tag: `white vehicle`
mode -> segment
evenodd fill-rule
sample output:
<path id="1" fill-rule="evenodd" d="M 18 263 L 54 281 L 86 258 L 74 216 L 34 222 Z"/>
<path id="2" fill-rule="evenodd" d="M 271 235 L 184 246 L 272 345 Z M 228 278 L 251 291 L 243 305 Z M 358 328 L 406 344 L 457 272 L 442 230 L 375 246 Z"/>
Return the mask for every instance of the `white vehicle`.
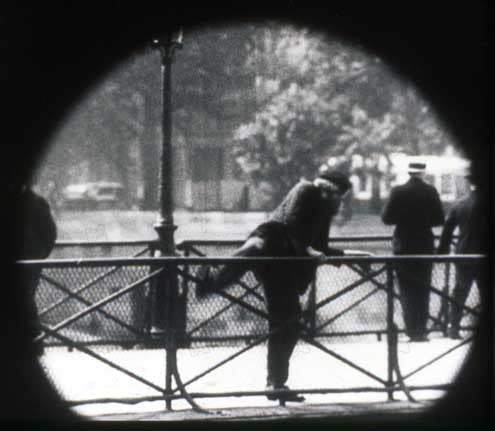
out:
<path id="1" fill-rule="evenodd" d="M 124 187 L 119 182 L 89 182 L 85 183 L 71 184 L 63 189 L 62 193 L 63 201 L 63 205 L 66 209 L 79 210 L 117 209 L 122 209 L 124 206 L 123 195 Z"/>

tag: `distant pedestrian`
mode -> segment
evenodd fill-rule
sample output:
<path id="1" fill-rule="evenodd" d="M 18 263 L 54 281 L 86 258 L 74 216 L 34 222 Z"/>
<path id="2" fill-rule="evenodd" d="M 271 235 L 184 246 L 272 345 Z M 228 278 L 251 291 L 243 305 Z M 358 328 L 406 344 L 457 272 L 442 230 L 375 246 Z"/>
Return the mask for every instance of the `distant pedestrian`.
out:
<path id="1" fill-rule="evenodd" d="M 23 186 L 18 195 L 18 205 L 21 231 L 19 239 L 19 247 L 16 254 L 17 260 L 31 260 L 44 259 L 48 257 L 54 247 L 57 233 L 56 225 L 51 213 L 50 207 L 46 200 L 37 194 L 28 186 Z M 22 305 L 26 308 L 27 323 L 29 335 L 33 340 L 41 333 L 37 309 L 35 300 L 35 296 L 41 273 L 41 268 L 38 266 L 34 267 L 23 267 L 20 277 L 20 283 L 21 295 L 24 301 Z M 42 351 L 42 347 L 38 345 L 34 347 L 39 355 Z"/>
<path id="2" fill-rule="evenodd" d="M 408 169 L 410 179 L 404 184 L 392 188 L 391 193 L 382 213 L 382 221 L 388 225 L 395 225 L 393 236 L 393 251 L 395 255 L 434 254 L 434 239 L 432 227 L 442 225 L 444 220 L 444 214 L 439 195 L 434 187 L 424 182 L 423 177 L 426 167 L 425 163 L 410 163 Z M 432 269 L 432 263 L 427 261 L 405 262 L 395 264 L 395 270 L 397 275 L 406 333 L 412 341 L 428 341 L 427 334 L 427 322 L 429 310 L 429 299 Z"/>
<path id="3" fill-rule="evenodd" d="M 458 227 L 458 237 L 454 253 L 461 254 L 486 254 L 488 250 L 488 204 L 482 189 L 481 182 L 472 174 L 467 177 L 472 184 L 470 193 L 455 204 L 448 214 L 441 236 L 437 252 L 444 255 L 449 253 L 454 231 Z M 482 264 L 469 262 L 455 262 L 456 280 L 452 296 L 454 302 L 449 305 L 448 336 L 454 339 L 461 339 L 459 331 L 463 312 L 462 307 L 465 303 L 474 281 L 476 283 L 481 294 L 481 299 L 486 298 L 486 274 Z"/>
<path id="4" fill-rule="evenodd" d="M 317 257 L 343 255 L 344 251 L 328 247 L 329 230 L 332 219 L 337 213 L 343 197 L 349 191 L 351 184 L 346 176 L 338 172 L 330 172 L 320 175 L 313 181 L 302 180 L 295 185 L 272 214 L 268 222 L 262 223 L 249 235 L 246 241 L 232 256 L 254 257 L 258 256 L 271 257 L 297 257 L 308 256 Z M 252 270 L 263 285 L 268 310 L 270 331 L 275 331 L 268 341 L 267 374 L 267 390 L 287 390 L 286 382 L 289 374 L 289 361 L 298 339 L 300 330 L 299 316 L 302 312 L 298 297 L 305 293 L 309 284 L 315 277 L 317 266 L 316 262 L 283 262 L 257 263 L 249 266 L 236 264 L 222 267 L 218 272 L 210 271 L 208 267 L 203 267 L 199 278 L 204 281 L 198 284 L 196 294 L 200 297 L 226 287 L 236 281 L 248 270 Z M 286 395 L 285 400 L 301 401 L 301 397 Z M 276 395 L 268 395 L 268 399 L 278 399 Z"/>

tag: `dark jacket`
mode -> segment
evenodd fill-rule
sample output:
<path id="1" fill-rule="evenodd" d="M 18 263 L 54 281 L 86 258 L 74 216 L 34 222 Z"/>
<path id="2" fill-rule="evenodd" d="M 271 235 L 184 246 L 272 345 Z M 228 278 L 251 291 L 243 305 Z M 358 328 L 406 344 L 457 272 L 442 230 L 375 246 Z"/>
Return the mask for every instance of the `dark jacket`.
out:
<path id="1" fill-rule="evenodd" d="M 19 207 L 20 228 L 19 247 L 17 254 L 17 259 L 42 259 L 47 258 L 54 246 L 57 234 L 56 224 L 53 219 L 50 208 L 45 199 L 28 189 L 22 192 L 20 196 Z"/>
<path id="2" fill-rule="evenodd" d="M 442 232 L 438 249 L 438 253 L 443 254 L 448 254 L 454 231 L 458 226 L 459 234 L 455 250 L 459 254 L 482 254 L 487 252 L 488 244 L 488 209 L 484 198 L 481 191 L 474 190 L 467 196 L 459 201 L 453 206 L 448 215 Z"/>
<path id="3" fill-rule="evenodd" d="M 342 255 L 342 251 L 328 247 L 328 240 L 330 227 L 333 216 L 338 212 L 338 202 L 331 200 L 326 200 L 322 198 L 319 188 L 312 183 L 306 180 L 302 180 L 293 187 L 279 206 L 275 209 L 270 218 L 271 221 L 276 221 L 285 225 L 291 237 L 295 239 L 300 247 L 305 248 L 310 246 L 328 255 Z"/>
<path id="4" fill-rule="evenodd" d="M 399 254 L 433 253 L 434 249 L 434 239 L 431 227 L 442 225 L 444 220 L 444 214 L 439 195 L 434 187 L 415 177 L 411 177 L 409 181 L 402 185 L 394 187 L 391 191 L 390 197 L 382 213 L 382 220 L 386 225 L 396 225 L 393 236 L 393 252 Z"/>

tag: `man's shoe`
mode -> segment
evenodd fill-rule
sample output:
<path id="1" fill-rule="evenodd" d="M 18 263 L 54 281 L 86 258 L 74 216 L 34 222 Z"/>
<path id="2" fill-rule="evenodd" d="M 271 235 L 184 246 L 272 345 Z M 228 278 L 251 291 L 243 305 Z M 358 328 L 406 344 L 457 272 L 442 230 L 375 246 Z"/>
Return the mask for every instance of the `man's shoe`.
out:
<path id="1" fill-rule="evenodd" d="M 266 387 L 266 391 L 271 391 L 275 392 L 271 394 L 267 394 L 267 399 L 272 401 L 276 400 L 285 401 L 301 402 L 305 400 L 305 398 L 295 393 L 290 393 L 290 389 L 285 385 L 279 386 L 277 387 L 272 384 L 268 384 Z"/>
<path id="2" fill-rule="evenodd" d="M 277 390 L 273 384 L 267 384 L 265 390 L 268 391 L 273 391 Z M 278 399 L 278 395 L 274 394 L 267 394 L 267 399 L 270 400 L 276 400 Z"/>

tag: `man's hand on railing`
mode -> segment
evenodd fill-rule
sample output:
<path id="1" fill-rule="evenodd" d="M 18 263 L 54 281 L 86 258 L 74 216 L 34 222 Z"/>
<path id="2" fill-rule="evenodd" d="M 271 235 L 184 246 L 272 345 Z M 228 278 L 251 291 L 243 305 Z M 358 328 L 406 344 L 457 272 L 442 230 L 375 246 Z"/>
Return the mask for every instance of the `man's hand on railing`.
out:
<path id="1" fill-rule="evenodd" d="M 310 246 L 306 248 L 306 252 L 308 256 L 320 259 L 321 260 L 323 260 L 326 256 L 326 254 L 321 251 L 315 249 Z"/>
<path id="2" fill-rule="evenodd" d="M 336 248 L 331 247 L 327 247 L 326 252 L 322 260 L 325 260 L 326 257 L 333 257 L 344 256 L 344 250 Z M 341 262 L 335 262 L 330 264 L 332 265 L 339 268 L 342 264 Z"/>
<path id="3" fill-rule="evenodd" d="M 359 250 L 347 249 L 349 250 L 344 250 L 344 256 L 362 257 L 373 256 L 373 254 L 365 251 Z M 362 272 L 367 273 L 369 272 L 371 268 L 371 264 L 367 262 L 359 262 L 355 264 L 360 268 Z"/>

